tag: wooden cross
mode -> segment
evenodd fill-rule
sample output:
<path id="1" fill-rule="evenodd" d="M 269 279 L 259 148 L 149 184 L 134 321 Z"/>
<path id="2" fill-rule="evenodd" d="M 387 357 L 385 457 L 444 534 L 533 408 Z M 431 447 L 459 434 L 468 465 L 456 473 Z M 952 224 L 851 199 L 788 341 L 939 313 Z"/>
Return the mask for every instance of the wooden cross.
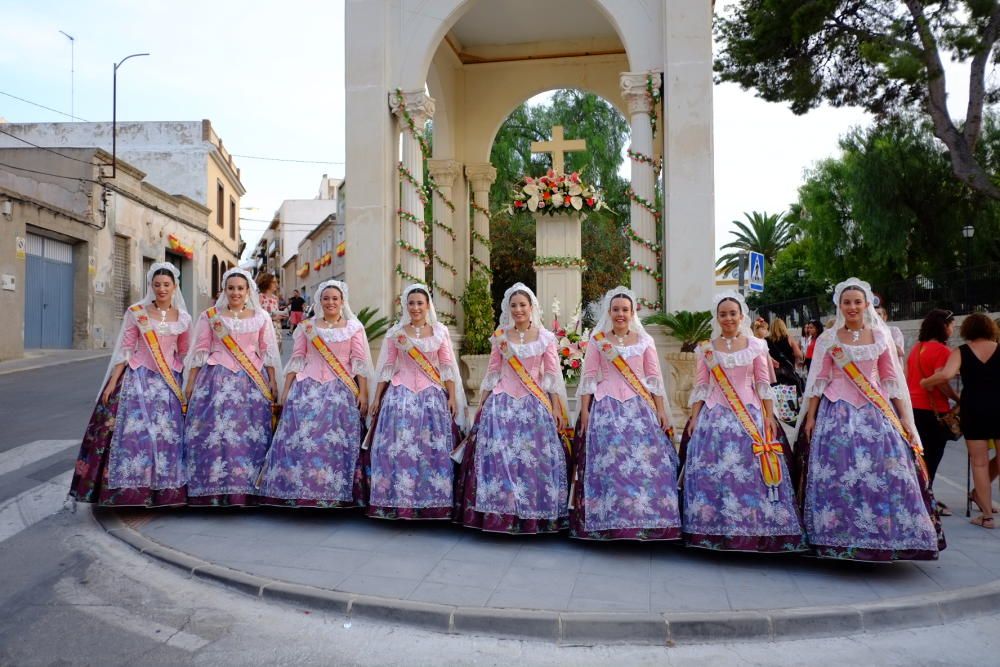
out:
<path id="1" fill-rule="evenodd" d="M 553 168 L 556 173 L 564 173 L 564 152 L 577 152 L 586 150 L 586 144 L 585 140 L 568 140 L 564 138 L 563 126 L 554 126 L 552 129 L 552 140 L 545 142 L 531 142 L 530 149 L 532 153 L 552 153 L 552 158 Z"/>

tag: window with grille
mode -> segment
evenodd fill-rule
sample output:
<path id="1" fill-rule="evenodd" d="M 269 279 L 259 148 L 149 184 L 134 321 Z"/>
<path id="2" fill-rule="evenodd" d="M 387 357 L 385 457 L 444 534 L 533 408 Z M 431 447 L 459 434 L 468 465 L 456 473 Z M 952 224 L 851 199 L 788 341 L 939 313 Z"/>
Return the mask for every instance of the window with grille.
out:
<path id="1" fill-rule="evenodd" d="M 128 237 L 115 235 L 114 240 L 113 267 L 113 279 L 114 295 L 119 313 L 124 313 L 130 304 L 130 269 L 131 265 L 130 256 L 130 245 Z"/>

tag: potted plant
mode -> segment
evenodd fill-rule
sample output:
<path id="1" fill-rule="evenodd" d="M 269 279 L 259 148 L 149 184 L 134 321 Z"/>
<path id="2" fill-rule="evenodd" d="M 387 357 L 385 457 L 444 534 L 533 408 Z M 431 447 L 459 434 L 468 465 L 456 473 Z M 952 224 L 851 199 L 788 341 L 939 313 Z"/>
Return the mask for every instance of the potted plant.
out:
<path id="1" fill-rule="evenodd" d="M 670 335 L 681 343 L 680 352 L 668 352 L 665 356 L 670 365 L 672 382 L 671 400 L 676 408 L 680 408 L 687 417 L 690 413 L 688 402 L 694 381 L 695 365 L 694 351 L 699 343 L 710 338 L 712 315 L 710 311 L 688 311 L 681 310 L 668 313 L 657 313 L 645 319 L 643 323 L 662 325 Z"/>
<path id="2" fill-rule="evenodd" d="M 484 269 L 478 268 L 473 272 L 460 300 L 464 315 L 465 328 L 461 348 L 461 359 L 467 374 L 465 386 L 469 394 L 470 404 L 478 404 L 480 387 L 488 366 L 491 347 L 491 338 L 493 331 L 493 310 L 489 279 Z"/>

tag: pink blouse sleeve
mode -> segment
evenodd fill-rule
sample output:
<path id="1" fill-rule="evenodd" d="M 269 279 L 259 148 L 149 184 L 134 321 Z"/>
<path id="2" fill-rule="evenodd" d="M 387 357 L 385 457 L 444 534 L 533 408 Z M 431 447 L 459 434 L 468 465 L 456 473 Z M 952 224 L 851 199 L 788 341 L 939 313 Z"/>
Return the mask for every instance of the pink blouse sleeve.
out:
<path id="1" fill-rule="evenodd" d="M 438 349 L 438 360 L 441 367 L 450 367 L 455 361 L 450 335 L 446 327 L 443 333 L 443 343 Z"/>
<path id="2" fill-rule="evenodd" d="M 197 352 L 207 352 L 211 350 L 212 334 L 208 319 L 206 315 L 202 313 L 199 318 L 195 328 L 195 343 L 194 350 Z"/>
<path id="3" fill-rule="evenodd" d="M 293 334 L 293 349 L 290 359 L 300 358 L 304 359 L 307 355 L 307 342 L 303 327 L 297 327 Z"/>
<path id="4" fill-rule="evenodd" d="M 643 354 L 643 375 L 647 378 L 652 377 L 661 378 L 661 370 L 655 346 L 649 344 Z"/>
<path id="5" fill-rule="evenodd" d="M 588 394 L 593 395 L 596 391 L 601 361 L 601 355 L 595 343 L 587 346 L 584 358 L 583 366 L 578 394 L 582 396 Z"/>
<path id="6" fill-rule="evenodd" d="M 881 352 L 876 363 L 878 371 L 880 384 L 886 395 L 889 399 L 898 398 L 904 398 L 904 391 L 908 395 L 909 391 L 904 378 L 900 378 L 897 373 L 895 363 L 897 359 L 895 343 L 890 341 L 886 349 Z"/>
<path id="7" fill-rule="evenodd" d="M 367 338 L 363 326 L 351 336 L 350 347 L 350 359 L 353 365 L 355 361 L 364 363 L 367 359 Z"/>
<path id="8" fill-rule="evenodd" d="M 270 345 L 269 344 L 272 338 L 268 333 L 268 330 L 273 336 L 274 330 L 273 325 L 270 320 L 267 320 L 260 328 L 258 332 L 258 350 L 261 357 L 263 358 L 269 350 Z"/>
<path id="9" fill-rule="evenodd" d="M 822 358 L 823 359 L 819 360 L 820 368 L 812 382 L 812 385 L 807 385 L 805 393 L 805 397 L 821 397 L 825 392 L 826 388 L 833 376 L 833 371 L 834 363 L 828 349 L 823 349 Z M 818 363 L 814 355 L 813 364 Z"/>
<path id="10" fill-rule="evenodd" d="M 696 367 L 694 384 L 688 401 L 689 407 L 697 403 L 708 399 L 712 390 L 708 367 L 703 352 L 700 347 L 696 352 Z"/>
<path id="11" fill-rule="evenodd" d="M 185 357 L 190 346 L 190 339 L 191 337 L 190 328 L 188 328 L 178 336 L 176 348 L 178 358 L 183 359 Z"/>
<path id="12" fill-rule="evenodd" d="M 754 383 L 758 397 L 764 400 L 774 400 L 774 391 L 771 384 L 773 369 L 766 347 L 762 346 L 760 353 L 754 357 L 753 368 Z"/>
<path id="13" fill-rule="evenodd" d="M 123 320 L 123 329 L 121 350 L 120 354 L 121 358 L 115 360 L 117 362 L 128 361 L 135 348 L 140 336 L 139 329 L 134 316 L 131 310 L 128 310 Z"/>
<path id="14" fill-rule="evenodd" d="M 492 344 L 489 362 L 486 373 L 480 387 L 482 392 L 492 392 L 495 387 L 500 383 L 502 368 L 504 360 L 496 343 Z"/>

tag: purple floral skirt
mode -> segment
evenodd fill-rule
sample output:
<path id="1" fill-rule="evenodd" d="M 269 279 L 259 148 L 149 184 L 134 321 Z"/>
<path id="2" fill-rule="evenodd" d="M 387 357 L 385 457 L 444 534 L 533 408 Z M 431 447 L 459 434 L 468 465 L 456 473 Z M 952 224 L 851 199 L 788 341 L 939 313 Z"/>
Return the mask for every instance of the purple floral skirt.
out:
<path id="1" fill-rule="evenodd" d="M 502 393 L 488 396 L 476 425 L 464 443 L 464 450 L 455 497 L 455 521 L 484 531 L 517 534 L 533 534 L 558 532 L 568 527 L 567 453 L 557 431 L 553 417 L 535 397 L 530 395 L 517 399 Z"/>
<path id="2" fill-rule="evenodd" d="M 362 451 L 362 465 L 365 471 L 368 500 L 367 516 L 386 519 L 450 519 L 452 515 L 454 476 L 453 463 L 449 455 L 457 443 L 456 430 L 448 407 L 446 391 L 432 387 L 417 393 L 402 385 L 391 385 L 385 390 L 369 450 Z"/>
<path id="3" fill-rule="evenodd" d="M 868 403 L 859 409 L 846 401 L 831 402 L 823 397 L 818 411 L 812 439 L 800 458 L 805 461 L 804 517 L 809 543 L 820 557 L 867 561 L 934 560 L 945 546 L 927 481 L 917 468 L 912 450 L 879 410 Z"/>
<path id="4" fill-rule="evenodd" d="M 220 365 L 205 365 L 198 374 L 185 425 L 184 441 L 188 475 L 189 505 L 208 506 L 239 506 L 256 504 L 255 482 L 271 440 L 271 404 L 245 372 L 241 371 L 235 373 Z"/>
<path id="5" fill-rule="evenodd" d="M 323 383 L 307 378 L 294 382 L 282 412 L 280 421 L 258 476 L 258 504 L 286 507 L 312 507 L 323 508 L 356 507 L 362 503 L 362 471 L 359 454 L 364 428 L 355 396 L 339 379 Z"/>
<path id="6" fill-rule="evenodd" d="M 622 402 L 608 396 L 592 404 L 586 442 L 577 442 L 574 448 L 574 467 L 572 507 L 570 511 L 570 537 L 597 540 L 678 540 L 682 537 L 677 488 L 677 455 L 673 445 L 660 428 L 655 414 L 640 396 Z"/>
<path id="7" fill-rule="evenodd" d="M 683 481 L 683 527 L 687 545 L 716 550 L 763 552 L 771 553 L 804 551 L 808 549 L 799 515 L 786 455 L 781 457 L 782 477 L 776 499 L 770 497 L 760 471 L 758 461 L 752 450 L 752 441 L 730 408 L 724 404 L 702 409 L 692 436 L 685 444 Z M 762 412 L 752 405 L 747 408 L 758 427 L 762 428 Z"/>
<path id="8" fill-rule="evenodd" d="M 117 507 L 164 507 L 185 505 L 187 500 L 181 442 L 183 419 L 180 403 L 157 372 L 141 367 L 136 370 L 127 367 L 107 406 L 98 401 L 85 431 L 68 496 L 77 501 Z M 179 383 L 181 374 L 175 374 Z"/>

